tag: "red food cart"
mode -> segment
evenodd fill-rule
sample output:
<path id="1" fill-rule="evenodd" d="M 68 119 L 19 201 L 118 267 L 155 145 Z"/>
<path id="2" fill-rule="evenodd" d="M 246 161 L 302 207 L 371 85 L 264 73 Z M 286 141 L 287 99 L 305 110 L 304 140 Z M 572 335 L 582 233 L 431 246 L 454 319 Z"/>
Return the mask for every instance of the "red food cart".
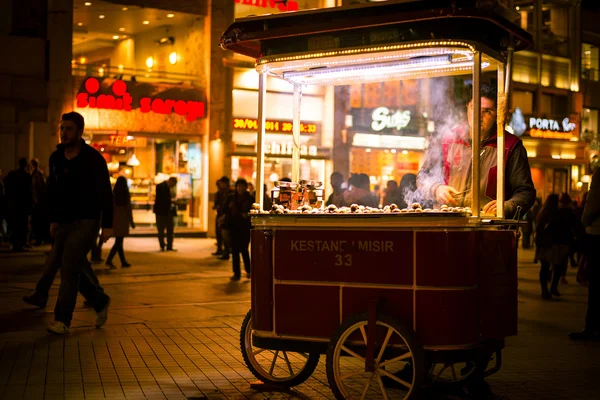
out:
<path id="1" fill-rule="evenodd" d="M 262 210 L 262 202 L 253 215 L 251 306 L 241 328 L 241 350 L 248 368 L 263 382 L 292 386 L 302 383 L 314 372 L 321 354 L 326 354 L 327 379 L 337 399 L 414 398 L 426 384 L 456 385 L 482 378 L 499 370 L 505 337 L 517 334 L 517 250 L 515 220 L 504 216 L 504 116 L 511 72 L 512 53 L 531 45 L 531 36 L 517 26 L 512 12 L 489 2 L 438 0 L 424 2 L 392 1 L 366 5 L 259 16 L 236 20 L 222 36 L 222 47 L 255 58 L 259 79 L 259 96 L 257 152 L 257 199 L 263 199 L 265 112 L 267 76 L 285 80 L 294 85 L 292 181 L 300 183 L 299 160 L 300 114 L 302 89 L 308 85 L 351 85 L 356 83 L 422 80 L 424 87 L 437 80 L 461 77 L 472 81 L 473 93 L 478 93 L 483 74 L 493 74 L 498 84 L 497 209 L 496 215 L 483 215 L 480 196 L 469 196 L 469 207 L 451 208 L 438 204 L 427 208 L 417 203 L 404 210 L 363 207 L 331 208 L 303 206 L 293 211 L 276 206 L 271 210 Z M 471 186 L 464 192 L 481 193 L 480 180 L 479 146 L 472 146 Z M 480 143 L 480 125 L 473 124 L 472 143 Z M 473 101 L 474 120 L 480 120 L 481 102 Z"/>

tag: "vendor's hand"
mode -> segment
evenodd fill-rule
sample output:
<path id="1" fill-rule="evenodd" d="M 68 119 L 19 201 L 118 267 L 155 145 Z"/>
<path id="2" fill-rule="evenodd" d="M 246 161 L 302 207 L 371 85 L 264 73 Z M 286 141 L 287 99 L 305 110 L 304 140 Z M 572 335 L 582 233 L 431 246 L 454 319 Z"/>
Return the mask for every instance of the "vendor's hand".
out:
<path id="1" fill-rule="evenodd" d="M 497 202 L 496 200 L 492 200 L 483 207 L 483 211 L 485 214 L 489 214 L 495 216 L 497 211 Z"/>
<path id="2" fill-rule="evenodd" d="M 54 238 L 56 233 L 57 225 L 59 224 L 55 223 L 51 223 L 50 228 L 50 234 L 52 238 Z"/>
<path id="3" fill-rule="evenodd" d="M 436 201 L 440 204 L 452 205 L 456 205 L 457 201 L 453 196 L 459 193 L 456 189 L 452 188 L 454 187 L 443 185 L 439 185 L 435 191 L 435 195 Z"/>
<path id="4" fill-rule="evenodd" d="M 113 236 L 113 229 L 111 228 L 102 228 L 101 237 L 102 243 L 106 243 L 107 242 L 109 238 Z"/>

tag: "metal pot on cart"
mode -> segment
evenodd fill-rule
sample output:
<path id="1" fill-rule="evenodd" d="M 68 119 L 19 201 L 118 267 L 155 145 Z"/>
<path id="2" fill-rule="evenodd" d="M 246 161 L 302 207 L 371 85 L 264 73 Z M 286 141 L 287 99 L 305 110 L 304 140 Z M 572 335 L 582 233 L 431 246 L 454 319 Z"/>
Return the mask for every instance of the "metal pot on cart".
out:
<path id="1" fill-rule="evenodd" d="M 517 334 L 517 265 L 516 220 L 504 216 L 504 117 L 511 72 L 512 52 L 531 46 L 531 36 L 516 25 L 514 13 L 489 2 L 437 0 L 430 2 L 391 1 L 383 3 L 251 17 L 236 20 L 222 36 L 222 48 L 255 58 L 259 79 L 257 158 L 257 198 L 261 200 L 252 217 L 252 305 L 242 325 L 240 342 L 243 358 L 254 375 L 264 382 L 290 387 L 303 383 L 314 371 L 322 354 L 326 355 L 327 379 L 337 399 L 413 398 L 427 385 L 464 385 L 500 370 L 504 338 Z M 495 216 L 482 214 L 480 196 L 470 196 L 461 207 L 413 205 L 406 209 L 361 207 L 326 208 L 315 204 L 262 210 L 267 76 L 285 80 L 293 84 L 293 128 L 292 181 L 300 185 L 300 117 L 302 89 L 309 85 L 349 85 L 358 83 L 421 80 L 426 87 L 434 79 L 460 77 L 472 79 L 473 93 L 478 94 L 483 74 L 494 74 L 498 82 L 497 185 L 494 195 L 498 205 Z M 481 193 L 479 147 L 472 146 L 469 193 Z M 481 102 L 473 101 L 473 119 L 478 122 L 481 112 Z M 480 125 L 473 124 L 472 143 L 480 143 Z M 296 192 L 297 204 L 306 204 Z"/>

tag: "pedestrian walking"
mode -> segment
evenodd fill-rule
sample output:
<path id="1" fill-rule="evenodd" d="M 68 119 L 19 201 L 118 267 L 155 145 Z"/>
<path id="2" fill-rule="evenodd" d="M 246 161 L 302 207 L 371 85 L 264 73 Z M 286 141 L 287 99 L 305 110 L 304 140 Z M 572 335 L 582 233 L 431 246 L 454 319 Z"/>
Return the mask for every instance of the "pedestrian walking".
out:
<path id="1" fill-rule="evenodd" d="M 33 200 L 32 185 L 32 178 L 28 171 L 28 162 L 26 158 L 20 158 L 18 169 L 10 172 L 5 180 L 5 184 L 7 204 L 7 208 L 8 226 L 11 233 L 10 239 L 12 247 L 12 251 L 19 252 L 24 251 L 27 244 L 28 233 L 29 229 L 29 217 L 31 213 Z"/>
<path id="2" fill-rule="evenodd" d="M 124 250 L 124 237 L 129 236 L 129 227 L 135 228 L 135 224 L 133 218 L 130 194 L 126 177 L 120 176 L 117 180 L 113 189 L 114 205 L 113 231 L 115 239 L 115 243 L 111 249 L 107 258 L 106 265 L 112 269 L 116 268 L 112 261 L 117 252 L 123 269 L 132 266 L 126 261 Z"/>
<path id="3" fill-rule="evenodd" d="M 569 333 L 569 337 L 573 340 L 600 340 L 600 168 L 595 169 L 583 212 L 582 218 L 582 222 L 586 230 L 585 249 L 585 254 L 587 258 L 588 303 L 585 326 L 582 331 Z"/>
<path id="4" fill-rule="evenodd" d="M 239 281 L 241 277 L 240 253 L 242 257 L 247 278 L 250 278 L 250 260 L 249 251 L 251 223 L 250 220 L 250 210 L 255 200 L 247 190 L 248 187 L 246 179 L 241 178 L 236 181 L 234 192 L 228 196 L 225 205 L 225 212 L 224 225 L 229 232 L 231 238 L 232 254 L 232 264 L 233 272 L 232 281 Z"/>
<path id="5" fill-rule="evenodd" d="M 327 200 L 325 205 L 336 205 L 337 207 L 341 207 L 345 205 L 344 200 L 344 195 L 345 189 L 341 186 L 344 182 L 344 178 L 341 173 L 336 171 L 332 173 L 330 177 L 330 181 L 333 191 Z"/>
<path id="6" fill-rule="evenodd" d="M 217 243 L 217 250 L 212 255 L 217 256 L 221 259 L 228 260 L 231 249 L 230 241 L 228 235 L 223 226 L 223 222 L 225 217 L 225 203 L 228 197 L 232 192 L 230 185 L 230 179 L 226 176 L 222 176 L 217 182 L 217 186 L 218 190 L 215 197 L 213 208 L 216 212 L 215 226 Z"/>
<path id="7" fill-rule="evenodd" d="M 156 186 L 156 196 L 153 210 L 156 216 L 156 222 L 158 233 L 158 239 L 161 251 L 176 251 L 173 247 L 174 224 L 174 220 L 176 216 L 176 206 L 174 202 L 175 194 L 175 188 L 177 184 L 177 178 L 171 177 L 166 181 L 164 181 Z M 166 232 L 166 245 L 165 242 L 165 230 Z"/>
<path id="8" fill-rule="evenodd" d="M 543 299 L 550 299 L 554 296 L 558 297 L 562 296 L 558 290 L 558 285 L 566 270 L 569 254 L 570 243 L 574 240 L 575 222 L 572 210 L 569 206 L 570 202 L 570 198 L 565 194 L 559 199 L 558 194 L 550 194 L 538 216 L 536 238 L 537 256 L 541 263 L 540 273 L 539 275 Z M 550 270 L 552 266 L 552 272 L 551 287 L 548 291 L 548 285 Z"/>
<path id="9" fill-rule="evenodd" d="M 51 156 L 49 163 L 50 174 L 48 186 L 48 200 L 51 225 L 50 232 L 54 242 L 49 256 L 54 260 L 60 260 L 61 282 L 57 301 L 54 312 L 55 319 L 48 327 L 49 332 L 59 334 L 68 332 L 77 298 L 77 291 L 81 291 L 97 312 L 96 327 L 102 327 L 106 322 L 110 299 L 82 270 L 89 265 L 87 254 L 93 246 L 98 230 L 98 224 L 101 219 L 103 241 L 112 236 L 113 208 L 113 198 L 108 170 L 106 162 L 99 152 L 86 144 L 82 137 L 85 124 L 83 116 L 75 112 L 63 114 L 60 126 L 60 134 L 61 142 Z"/>

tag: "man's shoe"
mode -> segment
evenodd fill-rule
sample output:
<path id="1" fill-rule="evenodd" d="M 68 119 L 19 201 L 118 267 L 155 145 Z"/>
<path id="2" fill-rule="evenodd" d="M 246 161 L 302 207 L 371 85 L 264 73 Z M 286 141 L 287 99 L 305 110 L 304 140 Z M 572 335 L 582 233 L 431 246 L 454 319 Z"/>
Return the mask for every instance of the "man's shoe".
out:
<path id="1" fill-rule="evenodd" d="M 177 252 L 179 250 L 172 248 L 167 248 L 167 251 L 173 252 Z"/>
<path id="2" fill-rule="evenodd" d="M 113 261 L 108 261 L 104 264 L 107 266 L 111 269 L 116 269 L 116 266 L 111 262 Z"/>
<path id="3" fill-rule="evenodd" d="M 213 253 L 210 254 L 214 256 L 219 256 L 223 254 L 223 252 L 218 250 L 219 251 L 217 251 Z"/>
<path id="4" fill-rule="evenodd" d="M 230 279 L 232 281 L 239 281 L 241 279 L 240 276 L 233 275 Z"/>
<path id="5" fill-rule="evenodd" d="M 572 340 L 583 341 L 600 341 L 600 329 L 599 331 L 595 331 L 590 329 L 585 329 L 579 332 L 570 332 L 568 337 Z"/>
<path id="6" fill-rule="evenodd" d="M 552 295 L 557 297 L 561 297 L 561 296 L 560 292 L 556 289 L 553 289 L 551 292 Z"/>
<path id="7" fill-rule="evenodd" d="M 64 334 L 68 333 L 69 329 L 70 328 L 63 323 L 63 322 L 55 320 L 49 324 L 48 329 L 47 327 L 48 332 L 55 334 Z"/>
<path id="8" fill-rule="evenodd" d="M 96 325 L 95 323 L 96 328 L 100 328 L 106 323 L 107 319 L 108 309 L 111 301 L 110 297 L 109 297 L 106 304 L 102 310 L 98 312 L 97 311 Z"/>
<path id="9" fill-rule="evenodd" d="M 122 269 L 123 268 L 127 268 L 131 267 L 131 264 L 127 262 L 125 262 L 121 264 Z"/>
<path id="10" fill-rule="evenodd" d="M 24 296 L 23 299 L 28 304 L 36 306 L 40 308 L 45 308 L 47 303 L 47 298 L 43 297 L 36 292 L 32 293 L 34 294 L 28 296 Z"/>

